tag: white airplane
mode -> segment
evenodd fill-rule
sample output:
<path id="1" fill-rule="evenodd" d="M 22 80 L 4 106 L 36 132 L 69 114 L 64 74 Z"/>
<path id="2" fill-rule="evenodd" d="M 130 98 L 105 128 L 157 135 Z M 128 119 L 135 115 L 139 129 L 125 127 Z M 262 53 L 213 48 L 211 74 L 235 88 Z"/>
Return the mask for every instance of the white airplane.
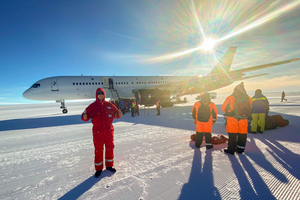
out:
<path id="1" fill-rule="evenodd" d="M 131 99 L 135 98 L 141 105 L 154 105 L 158 98 L 160 99 L 162 106 L 172 106 L 170 99 L 170 94 L 179 96 L 187 94 L 197 94 L 210 91 L 224 87 L 240 80 L 261 76 L 267 74 L 262 74 L 245 77 L 244 72 L 248 72 L 278 65 L 285 64 L 300 60 L 300 58 L 296 58 L 288 60 L 260 65 L 231 71 L 230 68 L 236 51 L 236 47 L 230 47 L 210 73 L 206 76 L 202 77 L 196 76 L 56 76 L 42 79 L 36 82 L 22 94 L 24 98 L 32 100 L 56 100 L 56 102 L 61 102 L 61 106 L 63 114 L 68 112 L 65 104 L 65 100 L 85 99 L 94 99 L 96 89 L 100 87 L 105 89 L 106 97 L 116 100 L 120 98 L 125 99 Z"/>

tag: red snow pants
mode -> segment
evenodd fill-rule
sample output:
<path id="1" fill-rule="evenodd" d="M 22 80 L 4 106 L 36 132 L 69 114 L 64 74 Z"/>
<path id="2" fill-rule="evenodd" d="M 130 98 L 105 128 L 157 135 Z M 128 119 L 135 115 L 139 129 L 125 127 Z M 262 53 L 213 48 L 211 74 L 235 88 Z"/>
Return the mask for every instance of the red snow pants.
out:
<path id="1" fill-rule="evenodd" d="M 114 165 L 114 130 L 102 130 L 104 129 L 94 132 L 93 135 L 93 139 L 95 150 L 95 157 L 94 161 L 95 165 L 95 170 L 98 171 L 103 169 L 103 157 L 104 145 L 105 147 L 105 166 L 108 167 L 113 167 Z"/>

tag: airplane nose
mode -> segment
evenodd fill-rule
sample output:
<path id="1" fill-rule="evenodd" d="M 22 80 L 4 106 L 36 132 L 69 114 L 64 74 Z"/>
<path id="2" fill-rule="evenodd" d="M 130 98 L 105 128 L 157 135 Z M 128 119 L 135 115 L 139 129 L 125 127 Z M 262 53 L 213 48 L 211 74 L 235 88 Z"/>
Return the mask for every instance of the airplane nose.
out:
<path id="1" fill-rule="evenodd" d="M 27 90 L 23 92 L 23 96 L 24 98 L 29 99 L 29 89 L 27 89 Z"/>

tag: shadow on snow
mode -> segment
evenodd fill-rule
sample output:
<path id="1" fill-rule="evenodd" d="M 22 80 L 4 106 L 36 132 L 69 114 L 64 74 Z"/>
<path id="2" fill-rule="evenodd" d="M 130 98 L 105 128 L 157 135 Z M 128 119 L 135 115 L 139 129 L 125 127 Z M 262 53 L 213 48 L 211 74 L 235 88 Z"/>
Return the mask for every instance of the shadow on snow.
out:
<path id="1" fill-rule="evenodd" d="M 240 188 L 240 194 L 241 198 L 264 198 L 275 199 L 268 187 L 257 171 L 249 160 L 250 159 L 265 170 L 270 173 L 280 181 L 284 183 L 288 182 L 284 174 L 278 171 L 262 152 L 257 145 L 257 139 L 268 146 L 267 151 L 273 158 L 291 174 L 299 179 L 300 177 L 298 167 L 300 164 L 299 156 L 291 151 L 278 141 L 300 143 L 299 131 L 300 127 L 298 116 L 286 115 L 282 114 L 284 118 L 288 119 L 291 123 L 286 127 L 278 127 L 277 129 L 264 131 L 264 134 L 248 134 L 248 140 L 246 148 L 246 155 L 238 155 L 240 161 L 234 156 L 229 155 L 232 166 L 238 180 Z M 184 185 L 179 199 L 210 199 L 221 199 L 218 189 L 214 185 L 212 170 L 212 160 L 211 151 L 206 151 L 202 172 L 201 169 L 201 153 L 199 149 L 195 149 L 189 182 Z M 191 110 L 192 106 L 179 106 L 181 107 L 165 108 L 161 109 L 161 116 L 156 116 L 156 109 L 140 109 L 141 116 L 131 117 L 130 113 L 126 113 L 121 119 L 115 120 L 114 123 L 121 122 L 133 123 L 133 126 L 141 124 L 196 131 L 191 115 Z M 0 131 L 16 130 L 25 129 L 47 127 L 70 125 L 81 124 L 85 123 L 80 119 L 80 115 L 65 116 L 24 119 L 17 119 L 0 121 Z M 75 199 L 79 197 L 100 180 L 91 177 L 64 195 L 61 199 Z M 221 110 L 221 105 L 217 105 L 219 113 L 218 120 L 213 129 L 213 134 L 222 134 L 227 135 Z M 214 151 L 221 147 L 226 148 L 215 144 Z M 250 184 L 245 171 L 253 182 Z M 279 113 L 270 112 L 270 115 L 281 114 Z M 287 129 L 289 132 L 282 132 Z"/>
<path id="2" fill-rule="evenodd" d="M 103 171 L 100 177 L 96 178 L 93 176 L 90 177 L 74 188 L 58 199 L 60 200 L 64 200 L 77 199 L 86 192 L 90 189 L 98 182 L 103 178 L 112 176 L 114 174 L 109 172 Z"/>

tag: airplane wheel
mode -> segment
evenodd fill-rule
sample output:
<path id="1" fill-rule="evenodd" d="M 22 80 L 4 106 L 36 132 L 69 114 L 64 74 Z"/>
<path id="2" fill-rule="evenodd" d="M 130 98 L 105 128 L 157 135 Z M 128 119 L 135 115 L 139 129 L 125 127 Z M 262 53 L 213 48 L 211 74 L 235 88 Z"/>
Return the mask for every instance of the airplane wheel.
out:
<path id="1" fill-rule="evenodd" d="M 63 109 L 62 111 L 65 115 L 68 111 L 67 109 Z"/>

